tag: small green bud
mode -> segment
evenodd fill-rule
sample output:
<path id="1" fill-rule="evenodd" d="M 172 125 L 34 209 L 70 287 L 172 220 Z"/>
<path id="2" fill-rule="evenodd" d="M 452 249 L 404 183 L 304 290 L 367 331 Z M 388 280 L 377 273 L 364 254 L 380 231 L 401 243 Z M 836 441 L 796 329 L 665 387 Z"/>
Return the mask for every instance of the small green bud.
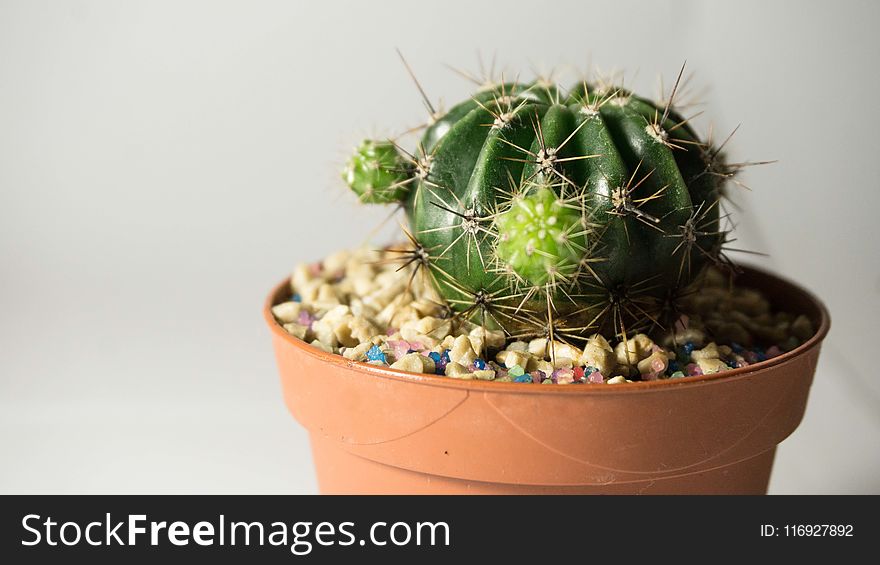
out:
<path id="1" fill-rule="evenodd" d="M 585 245 L 584 230 L 581 212 L 564 204 L 554 192 L 545 186 L 527 196 L 519 196 L 511 200 L 510 207 L 495 219 L 498 232 L 497 257 L 508 265 L 521 277 L 531 284 L 542 285 L 560 276 L 564 278 L 576 273 Z"/>
<path id="2" fill-rule="evenodd" d="M 359 197 L 363 203 L 387 204 L 402 201 L 409 189 L 407 181 L 410 177 L 408 164 L 401 155 L 393 143 L 386 141 L 365 140 L 360 145 L 350 159 L 342 173 L 342 177 L 348 185 Z"/>

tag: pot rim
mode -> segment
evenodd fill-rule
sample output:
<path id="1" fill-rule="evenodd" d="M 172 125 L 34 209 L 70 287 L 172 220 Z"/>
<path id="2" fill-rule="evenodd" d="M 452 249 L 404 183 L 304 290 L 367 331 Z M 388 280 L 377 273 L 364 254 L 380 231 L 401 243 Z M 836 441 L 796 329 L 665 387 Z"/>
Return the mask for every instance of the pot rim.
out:
<path id="1" fill-rule="evenodd" d="M 825 304 L 811 292 L 787 279 L 750 265 L 740 265 L 744 272 L 770 279 L 787 287 L 791 294 L 799 294 L 813 305 L 819 316 L 819 326 L 813 336 L 796 348 L 771 359 L 747 366 L 711 374 L 659 380 L 615 384 L 611 386 L 598 386 L 580 385 L 530 386 L 526 383 L 500 382 L 456 379 L 439 375 L 419 374 L 346 359 L 341 355 L 321 350 L 289 334 L 275 319 L 270 309 L 278 302 L 274 299 L 283 288 L 289 288 L 290 277 L 273 287 L 263 306 L 263 316 L 273 334 L 301 352 L 333 365 L 360 370 L 369 376 L 416 384 L 481 392 L 532 394 L 600 394 L 650 392 L 675 389 L 682 386 L 698 386 L 741 379 L 801 356 L 821 344 L 830 329 L 830 316 Z"/>

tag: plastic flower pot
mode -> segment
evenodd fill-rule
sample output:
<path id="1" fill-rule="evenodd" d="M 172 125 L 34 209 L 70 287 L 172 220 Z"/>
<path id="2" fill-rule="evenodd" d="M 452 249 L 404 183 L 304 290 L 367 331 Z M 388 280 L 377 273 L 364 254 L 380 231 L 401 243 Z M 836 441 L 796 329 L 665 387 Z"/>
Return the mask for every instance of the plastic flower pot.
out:
<path id="1" fill-rule="evenodd" d="M 276 286 L 267 300 L 263 314 L 271 330 L 286 405 L 297 421 L 309 431 L 320 492 L 327 493 L 526 494 L 699 493 L 766 494 L 776 447 L 796 429 L 802 419 L 822 342 L 829 329 L 829 315 L 823 304 L 807 291 L 787 281 L 754 269 L 746 269 L 739 284 L 762 290 L 776 309 L 806 314 L 818 329 L 814 336 L 797 348 L 765 362 L 721 373 L 669 380 L 608 385 L 544 385 L 457 380 L 440 376 L 414 374 L 352 361 L 317 349 L 287 334 L 271 315 L 270 307 L 289 297 L 289 281 Z"/>

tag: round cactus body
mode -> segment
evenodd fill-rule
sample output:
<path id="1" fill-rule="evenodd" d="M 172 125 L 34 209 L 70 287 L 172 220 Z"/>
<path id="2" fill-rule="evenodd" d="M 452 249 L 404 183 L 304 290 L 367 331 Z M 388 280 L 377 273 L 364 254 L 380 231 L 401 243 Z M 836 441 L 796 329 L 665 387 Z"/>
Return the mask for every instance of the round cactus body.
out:
<path id="1" fill-rule="evenodd" d="M 665 300 L 687 287 L 710 261 L 716 261 L 723 239 L 718 210 L 719 186 L 724 177 L 717 152 L 700 142 L 688 122 L 667 105 L 656 104 L 620 88 L 591 88 L 585 83 L 564 94 L 557 86 L 539 82 L 527 84 L 507 83 L 487 88 L 454 107 L 427 128 L 415 152 L 397 154 L 408 163 L 408 179 L 395 178 L 393 185 L 402 192 L 412 232 L 440 293 L 455 311 L 514 333 L 529 325 L 562 324 L 589 336 L 588 328 L 623 327 L 655 322 Z M 358 174 L 348 181 L 355 188 Z"/>

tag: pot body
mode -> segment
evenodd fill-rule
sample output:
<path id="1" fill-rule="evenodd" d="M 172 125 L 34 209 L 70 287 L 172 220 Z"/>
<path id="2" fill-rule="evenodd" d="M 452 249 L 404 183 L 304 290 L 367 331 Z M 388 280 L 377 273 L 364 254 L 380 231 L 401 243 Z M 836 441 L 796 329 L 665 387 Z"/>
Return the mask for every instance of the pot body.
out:
<path id="1" fill-rule="evenodd" d="M 271 330 L 285 401 L 292 415 L 309 431 L 320 489 L 322 493 L 525 494 L 649 494 L 698 493 L 765 494 L 777 445 L 795 430 L 803 416 L 822 341 L 830 326 L 827 312 L 820 302 L 800 287 L 759 271 L 747 270 L 740 283 L 762 290 L 777 308 L 809 315 L 818 329 L 815 336 L 795 350 L 759 364 L 714 375 L 619 385 L 538 385 L 457 380 L 429 375 L 416 375 L 352 361 L 318 350 L 288 335 L 273 319 L 269 308 L 289 295 L 287 283 L 278 286 L 267 302 L 265 315 Z"/>

